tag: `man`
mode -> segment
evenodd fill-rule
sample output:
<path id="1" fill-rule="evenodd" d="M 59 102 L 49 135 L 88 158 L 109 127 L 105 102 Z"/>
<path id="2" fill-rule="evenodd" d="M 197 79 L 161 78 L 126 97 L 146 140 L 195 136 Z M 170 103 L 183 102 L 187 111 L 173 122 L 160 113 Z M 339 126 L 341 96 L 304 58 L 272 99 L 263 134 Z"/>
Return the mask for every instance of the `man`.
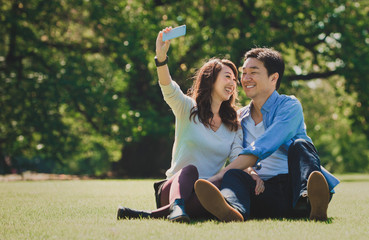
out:
<path id="1" fill-rule="evenodd" d="M 241 123 L 244 135 L 243 149 L 238 158 L 210 179 L 210 181 L 223 178 L 220 191 L 207 180 L 198 180 L 195 185 L 195 191 L 202 205 L 221 221 L 242 221 L 251 218 L 288 217 L 308 217 L 312 220 L 327 220 L 327 210 L 330 199 L 330 192 L 339 181 L 320 166 L 320 160 L 312 141 L 306 132 L 302 107 L 299 101 L 294 96 L 279 95 L 277 91 L 279 87 L 284 71 L 284 62 L 279 52 L 266 48 L 255 48 L 246 53 L 242 71 L 241 84 L 247 96 L 252 100 L 250 104 L 239 111 Z M 330 177 L 328 186 L 325 176 Z"/>

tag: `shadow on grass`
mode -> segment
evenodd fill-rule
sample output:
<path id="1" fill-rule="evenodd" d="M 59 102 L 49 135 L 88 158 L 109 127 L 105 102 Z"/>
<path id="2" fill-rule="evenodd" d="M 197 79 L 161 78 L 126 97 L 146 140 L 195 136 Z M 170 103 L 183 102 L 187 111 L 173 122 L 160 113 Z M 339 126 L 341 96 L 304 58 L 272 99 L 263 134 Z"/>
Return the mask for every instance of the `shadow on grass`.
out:
<path id="1" fill-rule="evenodd" d="M 328 224 L 332 224 L 334 219 L 333 217 L 330 217 L 325 221 L 310 220 L 309 218 L 271 218 L 267 220 L 279 221 L 297 222 L 318 222 Z M 253 219 L 255 220 L 259 220 L 260 221 L 265 220 L 267 219 Z"/>
<path id="2" fill-rule="evenodd" d="M 359 178 L 355 179 L 347 179 L 339 180 L 342 182 L 369 182 L 369 177 L 368 179 L 366 178 Z"/>
<path id="3" fill-rule="evenodd" d="M 311 220 L 308 218 L 253 218 L 243 222 L 229 222 L 232 223 L 246 223 L 249 221 L 255 222 L 259 222 L 261 223 L 266 221 L 270 221 L 291 222 L 311 222 L 313 223 L 318 222 L 328 224 L 332 224 L 334 219 L 333 217 L 329 217 L 326 221 L 315 221 Z M 164 218 L 138 218 L 134 219 L 124 218 L 118 220 L 116 220 L 120 222 L 135 220 L 149 220 L 147 221 L 154 220 L 160 220 L 165 221 L 169 223 L 182 224 L 195 225 L 201 223 L 212 223 L 217 225 L 220 224 L 224 224 L 225 222 L 218 221 L 216 218 L 193 219 L 191 219 L 190 223 L 186 223 L 180 222 L 170 221 L 167 219 L 163 217 Z"/>
<path id="4" fill-rule="evenodd" d="M 312 223 L 318 222 L 328 224 L 332 224 L 334 219 L 333 217 L 329 217 L 326 221 L 315 221 L 311 220 L 308 218 L 253 218 L 246 221 L 245 222 L 251 221 L 256 222 L 264 222 L 268 220 L 274 221 L 289 222 L 314 222 Z M 215 224 L 222 224 L 225 222 L 218 221 L 218 220 L 214 218 L 215 219 L 197 219 L 191 220 L 190 224 L 196 224 L 201 223 L 212 222 Z"/>

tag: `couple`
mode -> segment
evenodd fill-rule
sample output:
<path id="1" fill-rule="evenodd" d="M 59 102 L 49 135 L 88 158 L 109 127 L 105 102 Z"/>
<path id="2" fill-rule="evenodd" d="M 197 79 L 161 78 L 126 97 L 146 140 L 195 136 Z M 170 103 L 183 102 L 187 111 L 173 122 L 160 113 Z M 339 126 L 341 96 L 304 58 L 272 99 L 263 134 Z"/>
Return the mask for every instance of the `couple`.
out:
<path id="1" fill-rule="evenodd" d="M 169 32 L 172 28 L 164 28 L 158 35 L 156 42 L 156 55 L 155 60 L 160 86 L 165 100 L 171 108 L 176 118 L 176 127 L 171 166 L 166 173 L 168 179 L 154 184 L 157 205 L 157 209 L 150 212 L 136 210 L 124 207 L 118 207 L 117 218 L 160 218 L 167 217 L 169 221 L 190 222 L 190 218 L 210 218 L 215 217 L 221 221 L 243 221 L 252 218 L 289 217 L 309 217 L 313 220 L 326 220 L 328 206 L 334 186 L 338 184 L 338 180 L 324 170 L 320 165 L 320 160 L 311 139 L 307 137 L 301 103 L 294 97 L 277 94 L 284 70 L 284 63 L 279 52 L 266 48 L 255 48 L 246 53 L 242 69 L 241 84 L 247 96 L 252 100 L 250 104 L 236 112 L 235 105 L 237 94 L 238 70 L 230 60 L 212 59 L 205 63 L 198 71 L 189 94 L 185 95 L 171 77 L 167 64 L 170 41 L 162 41 L 163 32 Z M 223 168 L 228 158 L 231 164 Z M 325 176 L 332 180 L 328 184 Z"/>

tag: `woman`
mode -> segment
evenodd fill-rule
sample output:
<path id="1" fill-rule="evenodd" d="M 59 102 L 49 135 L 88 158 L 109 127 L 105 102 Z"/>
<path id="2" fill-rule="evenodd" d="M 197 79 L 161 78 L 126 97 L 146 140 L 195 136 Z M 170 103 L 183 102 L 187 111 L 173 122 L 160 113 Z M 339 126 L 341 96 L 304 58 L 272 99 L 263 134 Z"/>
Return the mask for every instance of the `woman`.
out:
<path id="1" fill-rule="evenodd" d="M 216 174 L 224 165 L 227 159 L 233 161 L 242 149 L 242 130 L 239 126 L 235 104 L 237 96 L 237 84 L 238 72 L 236 67 L 230 60 L 211 59 L 198 70 L 192 87 L 188 95 L 183 94 L 180 88 L 171 78 L 167 63 L 167 54 L 171 41 L 162 41 L 163 33 L 170 32 L 171 26 L 159 32 L 156 42 L 156 61 L 159 83 L 165 100 L 171 108 L 176 118 L 175 142 L 173 147 L 171 167 L 166 173 L 167 179 L 160 187 L 160 192 L 157 196 L 158 209 L 151 212 L 139 211 L 123 207 L 118 208 L 118 218 L 143 218 L 147 217 L 156 218 L 168 217 L 170 221 L 189 222 L 190 218 L 207 217 L 211 215 L 202 207 L 194 192 L 194 184 L 198 178 L 207 179 Z M 214 182 L 216 186 L 220 187 L 220 182 Z"/>

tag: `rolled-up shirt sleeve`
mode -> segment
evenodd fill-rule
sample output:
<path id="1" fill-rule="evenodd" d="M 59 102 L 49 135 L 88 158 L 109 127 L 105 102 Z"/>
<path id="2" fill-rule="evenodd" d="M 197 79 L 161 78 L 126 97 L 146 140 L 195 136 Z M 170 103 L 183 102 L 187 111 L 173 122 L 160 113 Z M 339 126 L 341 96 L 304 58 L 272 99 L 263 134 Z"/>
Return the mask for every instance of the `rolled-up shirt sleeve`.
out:
<path id="1" fill-rule="evenodd" d="M 280 146 L 286 142 L 291 140 L 296 134 L 300 125 L 303 124 L 303 113 L 301 104 L 296 98 L 292 98 L 287 100 L 279 106 L 274 117 L 273 122 L 259 138 L 248 146 L 247 146 L 241 151 L 240 155 L 249 155 L 251 154 L 258 157 L 258 162 L 268 157 L 276 151 Z"/>

